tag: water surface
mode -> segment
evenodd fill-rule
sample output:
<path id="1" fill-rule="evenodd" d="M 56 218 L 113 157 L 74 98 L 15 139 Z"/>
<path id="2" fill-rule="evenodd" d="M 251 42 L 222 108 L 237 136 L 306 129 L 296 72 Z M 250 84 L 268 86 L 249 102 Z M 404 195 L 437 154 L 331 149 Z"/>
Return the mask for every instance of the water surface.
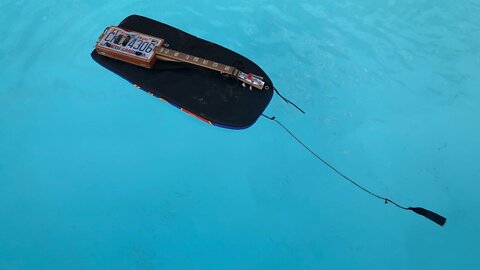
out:
<path id="1" fill-rule="evenodd" d="M 480 87 L 480 2 L 476 0 L 446 1 L 380 1 L 370 0 L 342 1 L 182 1 L 15 1 L 3 0 L 0 4 L 0 67 L 0 269 L 405 269 L 478 269 L 479 187 Z M 262 118 L 248 130 L 234 131 L 212 127 L 144 93 L 96 64 L 89 55 L 98 36 L 106 26 L 116 24 L 132 13 L 153 18 L 232 49 L 252 59 L 267 72 L 280 91 L 308 112 L 303 116 L 276 96 L 265 112 L 278 118 L 325 158 L 369 188 L 405 204 L 425 206 L 450 218 L 444 228 L 371 198 L 349 185 L 312 157 L 276 125 Z"/>

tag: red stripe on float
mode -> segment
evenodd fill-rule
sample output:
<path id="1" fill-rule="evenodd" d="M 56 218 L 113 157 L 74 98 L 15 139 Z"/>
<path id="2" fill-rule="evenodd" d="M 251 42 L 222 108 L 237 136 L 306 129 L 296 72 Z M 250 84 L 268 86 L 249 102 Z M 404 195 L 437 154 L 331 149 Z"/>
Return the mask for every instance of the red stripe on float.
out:
<path id="1" fill-rule="evenodd" d="M 200 120 L 211 125 L 212 124 L 211 121 L 208 120 L 191 112 L 185 109 L 181 108 L 182 111 L 190 115 L 195 117 Z"/>

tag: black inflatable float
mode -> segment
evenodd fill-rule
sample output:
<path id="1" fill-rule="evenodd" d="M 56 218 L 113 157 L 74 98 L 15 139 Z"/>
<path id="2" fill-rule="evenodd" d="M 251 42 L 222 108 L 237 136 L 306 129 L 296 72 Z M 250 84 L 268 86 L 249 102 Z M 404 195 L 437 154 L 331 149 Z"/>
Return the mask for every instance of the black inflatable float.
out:
<path id="1" fill-rule="evenodd" d="M 168 42 L 170 47 L 183 52 L 229 65 L 261 76 L 270 90 L 256 91 L 243 86 L 238 80 L 230 77 L 223 77 L 217 72 L 188 64 L 164 61 L 157 61 L 152 69 L 148 69 L 100 55 L 95 50 L 90 54 L 96 62 L 142 89 L 168 102 L 186 112 L 197 117 L 202 120 L 213 125 L 233 129 L 244 129 L 255 123 L 270 102 L 273 94 L 273 86 L 271 81 L 262 69 L 248 59 L 232 51 L 214 43 L 201 39 L 170 26 L 148 18 L 136 15 L 131 15 L 123 20 L 118 27 L 154 36 L 163 38 Z"/>

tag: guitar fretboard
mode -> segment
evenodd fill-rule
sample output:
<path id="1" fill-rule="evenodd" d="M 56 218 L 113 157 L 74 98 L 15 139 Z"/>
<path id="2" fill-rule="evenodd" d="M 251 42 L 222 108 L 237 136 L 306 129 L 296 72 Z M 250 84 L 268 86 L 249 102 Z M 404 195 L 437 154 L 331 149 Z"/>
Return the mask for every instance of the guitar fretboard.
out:
<path id="1" fill-rule="evenodd" d="M 162 58 L 166 58 L 173 61 L 184 62 L 210 69 L 223 73 L 233 75 L 231 76 L 236 76 L 238 72 L 236 68 L 209 60 L 187 54 L 163 47 L 160 46 L 155 49 L 155 53 Z"/>
<path id="2" fill-rule="evenodd" d="M 195 56 L 176 51 L 162 46 L 155 47 L 155 52 L 158 59 L 168 60 L 169 61 L 184 62 L 199 66 L 213 70 L 217 71 L 223 74 L 228 74 L 233 76 L 242 82 L 258 89 L 263 90 L 265 83 L 263 82 L 263 78 L 256 76 L 251 73 L 247 74 L 233 67 L 213 61 L 205 59 Z"/>

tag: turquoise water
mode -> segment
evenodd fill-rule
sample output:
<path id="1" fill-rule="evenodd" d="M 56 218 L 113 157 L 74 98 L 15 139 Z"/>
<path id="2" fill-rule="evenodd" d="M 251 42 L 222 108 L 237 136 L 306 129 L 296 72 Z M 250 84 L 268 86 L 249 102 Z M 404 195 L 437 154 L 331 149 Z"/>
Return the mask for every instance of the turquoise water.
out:
<path id="1" fill-rule="evenodd" d="M 0 269 L 383 269 L 475 269 L 479 267 L 480 143 L 480 93 L 480 0 L 446 1 L 396 0 L 320 1 L 143 1 L 0 1 L 0 16 L 0 192 Z M 308 112 L 304 116 L 275 96 L 265 113 L 276 116 L 331 163 L 374 191 L 408 205 L 423 206 L 449 217 L 445 228 L 371 198 L 344 181 L 312 157 L 274 123 L 263 119 L 247 130 L 235 131 L 212 127 L 152 97 L 96 64 L 89 55 L 98 36 L 107 25 L 116 24 L 131 13 L 143 15 L 169 24 L 232 49 L 252 59 L 268 73 L 280 91 Z"/>

